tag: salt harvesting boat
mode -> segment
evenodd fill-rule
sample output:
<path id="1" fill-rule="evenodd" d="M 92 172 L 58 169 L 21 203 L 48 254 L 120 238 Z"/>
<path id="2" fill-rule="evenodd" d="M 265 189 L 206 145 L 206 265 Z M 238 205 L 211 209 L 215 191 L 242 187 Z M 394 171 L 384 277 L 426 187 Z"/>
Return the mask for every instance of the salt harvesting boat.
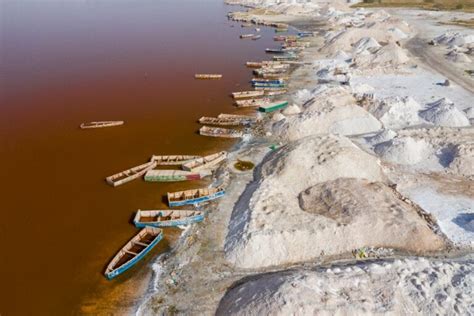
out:
<path id="1" fill-rule="evenodd" d="M 288 30 L 288 28 L 276 28 L 275 31 L 275 33 L 280 33 L 289 31 Z"/>
<path id="2" fill-rule="evenodd" d="M 204 126 L 202 127 L 201 127 L 199 131 L 200 135 L 213 137 L 232 138 L 239 138 L 244 136 L 244 133 L 238 130 L 222 128 Z"/>
<path id="3" fill-rule="evenodd" d="M 91 129 L 108 127 L 119 126 L 124 124 L 124 121 L 94 121 L 92 122 L 82 123 L 80 126 L 81 129 Z"/>
<path id="4" fill-rule="evenodd" d="M 105 273 L 106 278 L 110 280 L 114 278 L 130 268 L 139 261 L 156 246 L 163 237 L 163 233 L 161 229 L 153 227 L 145 227 L 120 250 L 111 261 L 107 267 Z"/>
<path id="5" fill-rule="evenodd" d="M 138 210 L 134 218 L 133 222 L 136 227 L 141 228 L 149 226 L 154 227 L 175 227 L 183 225 L 187 225 L 203 221 L 204 217 L 204 212 L 200 211 L 192 210 Z"/>
<path id="6" fill-rule="evenodd" d="M 227 159 L 227 153 L 226 151 L 223 151 L 216 153 L 202 157 L 202 158 L 191 161 L 187 163 L 182 166 L 183 170 L 191 171 L 194 172 L 205 169 L 210 169 L 214 168 L 220 163 L 226 159 Z"/>
<path id="7" fill-rule="evenodd" d="M 255 34 L 244 34 L 240 35 L 240 38 L 243 39 L 247 38 L 251 38 L 255 36 Z"/>
<path id="8" fill-rule="evenodd" d="M 220 79 L 222 78 L 222 74 L 195 74 L 195 79 Z"/>
<path id="9" fill-rule="evenodd" d="M 274 67 L 278 65 L 281 65 L 281 63 L 276 61 L 263 61 L 261 62 L 246 62 L 246 66 L 250 68 L 260 68 L 266 66 L 270 67 L 270 66 Z"/>
<path id="10" fill-rule="evenodd" d="M 197 204 L 204 202 L 210 201 L 221 197 L 225 195 L 225 190 L 222 188 L 201 188 L 199 189 L 195 189 L 189 190 L 170 193 L 167 194 L 168 202 L 169 206 L 172 207 Z"/>
<path id="11" fill-rule="evenodd" d="M 202 117 L 199 119 L 199 123 L 202 124 L 214 125 L 223 126 L 230 126 L 247 125 L 251 124 L 253 121 L 248 120 L 240 118 L 232 117 Z"/>
<path id="12" fill-rule="evenodd" d="M 300 37 L 310 37 L 314 36 L 314 32 L 299 32 L 296 34 Z"/>
<path id="13" fill-rule="evenodd" d="M 258 88 L 266 89 L 269 88 L 269 89 L 278 88 L 278 89 L 283 88 L 286 86 L 284 83 L 269 83 L 253 82 L 252 85 L 254 88 L 258 90 Z"/>
<path id="14" fill-rule="evenodd" d="M 284 55 L 275 55 L 272 57 L 274 61 L 275 60 L 281 61 L 286 60 L 293 60 L 297 59 L 297 56 L 293 54 L 286 54 Z"/>
<path id="15" fill-rule="evenodd" d="M 266 48 L 265 51 L 267 53 L 271 53 L 282 54 L 286 52 L 286 51 L 281 48 Z"/>
<path id="16" fill-rule="evenodd" d="M 254 122 L 258 120 L 258 118 L 254 116 L 244 115 L 232 114 L 228 114 L 222 113 L 218 115 L 218 118 L 226 118 L 231 119 L 229 118 L 235 119 L 247 121 Z"/>
<path id="17" fill-rule="evenodd" d="M 253 99 L 239 100 L 235 101 L 237 107 L 258 107 L 260 106 L 271 102 L 269 98 L 261 98 L 259 99 Z"/>
<path id="18" fill-rule="evenodd" d="M 258 110 L 261 112 L 270 112 L 278 110 L 288 105 L 288 101 L 278 101 L 280 102 L 276 102 L 265 105 L 260 106 Z"/>
<path id="19" fill-rule="evenodd" d="M 211 175 L 212 174 L 210 171 L 194 172 L 179 170 L 150 170 L 145 173 L 144 180 L 148 182 L 173 182 L 186 181 L 199 180 Z"/>
<path id="20" fill-rule="evenodd" d="M 252 80 L 251 78 L 251 83 L 256 84 L 284 84 L 285 82 L 286 81 L 280 78 L 276 79 L 269 79 L 257 78 L 253 78 Z"/>
<path id="21" fill-rule="evenodd" d="M 148 171 L 155 168 L 157 165 L 157 161 L 152 161 L 146 163 L 115 174 L 106 178 L 107 183 L 115 187 L 116 187 L 141 177 Z"/>
<path id="22" fill-rule="evenodd" d="M 283 76 L 279 73 L 264 73 L 260 76 L 264 79 L 269 79 L 271 80 L 280 79 L 284 81 L 289 79 L 289 76 Z"/>
<path id="23" fill-rule="evenodd" d="M 253 40 L 257 40 L 261 38 L 263 36 L 259 35 L 256 35 L 251 38 Z"/>
<path id="24" fill-rule="evenodd" d="M 265 93 L 266 95 L 271 96 L 275 96 L 285 94 L 287 93 L 287 90 L 285 89 L 273 89 L 269 90 L 266 90 Z"/>
<path id="25" fill-rule="evenodd" d="M 151 161 L 156 161 L 158 166 L 178 166 L 182 165 L 182 164 L 201 157 L 202 156 L 190 155 L 153 155 L 150 160 Z"/>
<path id="26" fill-rule="evenodd" d="M 232 93 L 232 97 L 235 99 L 252 98 L 262 96 L 264 95 L 264 93 L 260 91 L 244 91 L 240 92 L 234 92 Z"/>

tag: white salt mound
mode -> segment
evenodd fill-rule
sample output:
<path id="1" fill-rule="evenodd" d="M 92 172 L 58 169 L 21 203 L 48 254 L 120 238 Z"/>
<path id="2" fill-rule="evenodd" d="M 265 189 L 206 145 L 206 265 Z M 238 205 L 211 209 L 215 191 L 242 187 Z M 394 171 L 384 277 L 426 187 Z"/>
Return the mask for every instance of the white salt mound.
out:
<path id="1" fill-rule="evenodd" d="M 370 37 L 363 37 L 355 43 L 354 42 L 353 49 L 353 53 L 355 54 L 359 54 L 363 52 L 368 50 L 372 50 L 380 48 L 381 46 L 374 38 Z"/>
<path id="2" fill-rule="evenodd" d="M 306 89 L 302 89 L 297 91 L 296 92 L 293 96 L 293 100 L 296 104 L 301 105 L 303 104 L 313 96 L 310 90 Z"/>
<path id="3" fill-rule="evenodd" d="M 381 143 L 386 142 L 391 140 L 397 136 L 397 133 L 394 131 L 390 129 L 385 129 L 383 130 L 371 137 L 368 137 L 367 139 L 368 143 L 372 145 L 376 145 Z"/>
<path id="4" fill-rule="evenodd" d="M 339 50 L 333 55 L 333 59 L 335 59 L 345 61 L 351 58 L 351 56 L 347 53 L 341 50 Z"/>
<path id="5" fill-rule="evenodd" d="M 286 119 L 286 118 L 282 113 L 278 112 L 279 113 L 275 113 L 272 117 L 272 120 L 275 121 L 280 121 Z"/>
<path id="6" fill-rule="evenodd" d="M 301 111 L 299 107 L 297 105 L 293 104 L 285 108 L 282 112 L 285 115 L 294 115 L 300 113 Z"/>
<path id="7" fill-rule="evenodd" d="M 458 127 L 469 126 L 470 124 L 469 120 L 463 112 L 456 108 L 453 102 L 446 98 L 441 99 L 427 105 L 428 107 L 426 110 L 420 111 L 420 116 L 425 120 L 435 125 L 439 126 L 454 127 Z"/>
<path id="8" fill-rule="evenodd" d="M 431 147 L 426 141 L 422 139 L 418 140 L 411 137 L 404 137 L 402 138 L 395 138 L 387 142 L 381 143 L 375 146 L 374 151 L 378 155 L 383 159 L 395 163 L 405 165 L 412 165 L 420 162 L 427 158 L 432 151 Z"/>
<path id="9" fill-rule="evenodd" d="M 455 51 L 457 50 L 452 50 L 446 55 L 448 59 L 457 63 L 470 63 L 471 61 L 471 59 L 465 54 L 461 52 Z"/>
<path id="10" fill-rule="evenodd" d="M 375 89 L 371 86 L 367 84 L 363 83 L 362 84 L 358 84 L 351 86 L 352 90 L 353 93 L 359 95 L 364 95 L 362 94 L 373 92 Z"/>
<path id="11" fill-rule="evenodd" d="M 472 119 L 474 119 L 474 107 L 472 106 L 464 110 L 465 114 L 466 113 L 467 118 Z"/>
<path id="12" fill-rule="evenodd" d="M 418 124 L 421 122 L 418 112 L 421 110 L 421 105 L 412 98 L 410 97 L 391 97 L 369 105 L 367 110 L 382 122 L 386 128 L 401 128 Z"/>

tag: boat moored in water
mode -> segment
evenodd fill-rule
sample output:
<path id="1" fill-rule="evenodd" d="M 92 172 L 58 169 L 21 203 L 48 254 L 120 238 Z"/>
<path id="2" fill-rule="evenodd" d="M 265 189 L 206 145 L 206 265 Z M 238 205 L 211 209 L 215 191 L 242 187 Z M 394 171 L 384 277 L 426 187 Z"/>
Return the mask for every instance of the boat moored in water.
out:
<path id="1" fill-rule="evenodd" d="M 255 36 L 255 34 L 243 34 L 241 35 L 240 36 L 241 39 L 251 38 Z"/>
<path id="2" fill-rule="evenodd" d="M 107 183 L 114 187 L 116 187 L 131 181 L 139 178 L 145 174 L 148 171 L 156 167 L 158 162 L 154 161 L 151 161 L 146 163 L 115 174 L 106 178 Z"/>
<path id="3" fill-rule="evenodd" d="M 92 122 L 82 123 L 80 126 L 81 129 L 90 129 L 101 128 L 110 127 L 119 126 L 124 124 L 124 121 L 94 121 Z"/>
<path id="4" fill-rule="evenodd" d="M 199 189 L 195 189 L 189 190 L 170 193 L 170 191 L 167 195 L 168 201 L 169 206 L 172 207 L 197 204 L 213 200 L 221 197 L 225 195 L 225 190 L 222 188 L 201 188 Z"/>
<path id="5" fill-rule="evenodd" d="M 150 160 L 151 162 L 153 161 L 157 162 L 158 167 L 159 166 L 179 166 L 189 161 L 199 158 L 201 158 L 201 156 L 193 155 L 153 155 Z"/>
<path id="6" fill-rule="evenodd" d="M 199 131 L 200 135 L 213 137 L 230 138 L 240 138 L 244 136 L 244 134 L 242 131 L 231 129 L 222 128 L 214 127 L 202 126 Z"/>
<path id="7" fill-rule="evenodd" d="M 237 107 L 258 107 L 260 106 L 271 102 L 269 98 L 261 98 L 259 99 L 253 99 L 239 100 L 235 101 Z"/>
<path id="8" fill-rule="evenodd" d="M 141 228 L 149 226 L 154 227 L 175 227 L 183 225 L 187 225 L 203 221 L 204 217 L 204 212 L 195 210 L 138 210 L 134 218 L 133 222 L 136 227 Z"/>
<path id="9" fill-rule="evenodd" d="M 129 269 L 139 261 L 156 246 L 163 237 L 163 233 L 161 229 L 153 227 L 145 227 L 120 250 L 111 261 L 107 267 L 105 273 L 106 278 L 110 280 L 114 278 Z"/>
<path id="10" fill-rule="evenodd" d="M 260 91 L 244 91 L 240 92 L 234 92 L 232 93 L 232 97 L 235 99 L 252 98 L 262 96 L 264 95 L 264 92 Z"/>
<path id="11" fill-rule="evenodd" d="M 252 121 L 254 120 L 249 120 L 241 118 L 231 117 L 202 117 L 199 119 L 199 123 L 204 124 L 212 125 L 225 126 L 229 126 L 248 125 L 254 122 Z"/>
<path id="12" fill-rule="evenodd" d="M 222 78 L 222 74 L 195 74 L 195 79 L 220 79 Z"/>
<path id="13" fill-rule="evenodd" d="M 182 166 L 183 170 L 191 171 L 194 172 L 205 169 L 211 169 L 215 168 L 218 164 L 227 159 L 227 153 L 226 151 L 222 151 L 217 153 L 216 153 L 202 157 L 202 158 L 191 161 L 187 163 Z"/>

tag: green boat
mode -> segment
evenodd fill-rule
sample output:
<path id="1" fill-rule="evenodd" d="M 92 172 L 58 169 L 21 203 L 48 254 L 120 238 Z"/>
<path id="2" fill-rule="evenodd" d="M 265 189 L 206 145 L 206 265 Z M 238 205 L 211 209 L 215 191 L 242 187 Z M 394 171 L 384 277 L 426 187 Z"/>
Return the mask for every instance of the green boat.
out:
<path id="1" fill-rule="evenodd" d="M 211 172 L 207 171 L 196 172 L 177 170 L 149 170 L 145 175 L 144 179 L 148 182 L 171 182 L 186 181 L 199 180 L 207 176 L 211 175 Z"/>
<path id="2" fill-rule="evenodd" d="M 288 105 L 288 101 L 279 101 L 281 102 L 276 102 L 265 105 L 260 106 L 258 110 L 261 112 L 272 112 L 278 110 L 287 106 Z"/>

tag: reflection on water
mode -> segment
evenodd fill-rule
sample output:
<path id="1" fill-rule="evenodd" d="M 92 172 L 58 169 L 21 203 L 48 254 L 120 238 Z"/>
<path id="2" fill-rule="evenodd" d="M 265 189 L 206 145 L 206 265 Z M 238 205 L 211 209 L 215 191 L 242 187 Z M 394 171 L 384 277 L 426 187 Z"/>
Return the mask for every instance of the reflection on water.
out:
<path id="1" fill-rule="evenodd" d="M 136 281 L 148 276 L 153 255 L 119 279 L 109 282 L 102 275 L 105 266 L 118 249 L 137 232 L 130 222 L 135 209 L 164 208 L 163 196 L 168 191 L 192 188 L 209 182 L 165 184 L 136 181 L 117 188 L 106 186 L 104 178 L 116 172 L 144 162 L 153 154 L 205 154 L 228 147 L 233 142 L 196 135 L 198 116 L 234 111 L 227 92 L 248 88 L 249 71 L 242 64 L 247 60 L 264 59 L 264 46 L 272 45 L 272 30 L 263 30 L 264 38 L 259 41 L 240 41 L 237 36 L 243 31 L 237 23 L 233 28 L 225 16 L 229 9 L 219 0 L 196 1 L 190 0 L 136 0 L 132 1 L 100 0 L 68 1 L 0 0 L 0 113 L 0 161 L 4 168 L 2 174 L 2 219 L 0 223 L 0 269 L 3 273 L 0 300 L 0 315 L 50 314 L 69 314 L 73 312 L 108 313 L 113 306 L 121 308 L 134 302 L 133 292 L 141 283 Z M 85 131 L 78 129 L 79 123 L 93 120 L 125 120 L 124 126 L 107 129 Z M 223 73 L 224 79 L 217 81 L 195 81 L 192 76 L 198 72 Z M 168 231 L 164 240 L 154 254 L 164 251 L 179 235 L 179 231 Z"/>

